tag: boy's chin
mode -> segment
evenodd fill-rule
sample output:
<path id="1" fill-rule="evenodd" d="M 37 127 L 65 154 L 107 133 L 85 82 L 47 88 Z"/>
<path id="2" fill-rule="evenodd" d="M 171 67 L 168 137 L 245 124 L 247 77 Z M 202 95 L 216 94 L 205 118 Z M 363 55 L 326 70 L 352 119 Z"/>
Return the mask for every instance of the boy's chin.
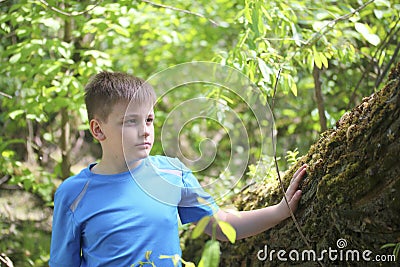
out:
<path id="1" fill-rule="evenodd" d="M 146 154 L 141 155 L 135 158 L 129 159 L 125 158 L 126 164 L 129 166 L 135 165 L 139 163 L 140 163 L 140 161 L 148 157 L 150 155 L 146 153 Z"/>

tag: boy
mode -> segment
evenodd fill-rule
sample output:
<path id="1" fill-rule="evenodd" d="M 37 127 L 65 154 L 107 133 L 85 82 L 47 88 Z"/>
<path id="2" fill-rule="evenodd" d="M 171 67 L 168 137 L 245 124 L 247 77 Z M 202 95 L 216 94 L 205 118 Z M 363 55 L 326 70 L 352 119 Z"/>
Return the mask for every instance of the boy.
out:
<path id="1" fill-rule="evenodd" d="M 203 217 L 215 214 L 218 218 L 231 224 L 236 230 L 238 239 L 258 234 L 274 226 L 289 216 L 289 210 L 284 200 L 276 205 L 252 211 L 241 211 L 238 216 L 219 210 L 211 196 L 204 192 L 195 177 L 179 160 L 161 156 L 149 156 L 154 140 L 154 115 L 153 108 L 156 98 L 153 88 L 142 80 L 122 73 L 101 72 L 93 77 L 85 88 L 85 98 L 91 133 L 100 143 L 102 148 L 102 157 L 100 162 L 89 165 L 78 174 L 69 178 L 62 183 L 55 194 L 50 263 L 50 267 L 67 266 L 136 266 L 141 262 L 148 262 L 150 250 L 150 260 L 156 267 L 173 266 L 172 261 L 168 259 L 159 259 L 160 255 L 181 255 L 178 231 L 178 215 L 182 223 L 197 222 Z M 302 166 L 295 174 L 286 194 L 291 209 L 295 210 L 301 196 L 301 191 L 296 189 L 306 170 L 306 166 Z M 204 231 L 211 236 L 213 220 L 212 219 Z M 228 240 L 218 228 L 216 235 L 219 240 Z M 205 205 L 198 202 L 199 197 L 211 204 Z"/>

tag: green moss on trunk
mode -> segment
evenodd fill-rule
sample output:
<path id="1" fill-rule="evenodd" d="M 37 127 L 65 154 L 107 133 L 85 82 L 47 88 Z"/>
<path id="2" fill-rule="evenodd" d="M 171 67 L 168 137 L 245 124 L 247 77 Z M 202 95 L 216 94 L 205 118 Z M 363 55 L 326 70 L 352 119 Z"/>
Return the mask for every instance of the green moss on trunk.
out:
<path id="1" fill-rule="evenodd" d="M 302 186 L 303 196 L 296 214 L 297 219 L 306 237 L 315 251 L 319 252 L 330 247 L 337 250 L 336 243 L 339 238 L 347 239 L 347 250 L 371 250 L 373 254 L 391 254 L 393 249 L 381 249 L 382 244 L 400 242 L 400 140 L 399 136 L 400 122 L 400 63 L 391 73 L 386 86 L 382 90 L 363 99 L 362 103 L 343 116 L 336 124 L 336 129 L 326 131 L 303 158 L 283 177 L 286 187 L 295 170 L 305 163 L 308 163 L 308 174 Z M 267 245 L 269 249 L 284 250 L 288 253 L 293 249 L 300 251 L 308 249 L 290 218 L 276 227 L 257 236 L 239 241 L 234 244 L 224 243 L 222 249 L 221 266 L 287 266 L 288 262 L 278 261 L 275 254 L 274 261 L 260 261 L 256 254 Z M 267 186 L 258 185 L 258 187 L 250 188 L 236 199 L 235 204 L 239 210 L 248 210 L 263 207 L 265 203 L 277 203 L 281 197 L 280 190 L 266 191 Z M 333 261 L 326 257 L 321 261 L 327 266 L 366 265 L 363 261 L 357 262 Z M 184 252 L 184 257 L 194 259 L 195 255 L 188 250 Z M 293 262 L 300 265 L 310 266 L 310 262 Z"/>

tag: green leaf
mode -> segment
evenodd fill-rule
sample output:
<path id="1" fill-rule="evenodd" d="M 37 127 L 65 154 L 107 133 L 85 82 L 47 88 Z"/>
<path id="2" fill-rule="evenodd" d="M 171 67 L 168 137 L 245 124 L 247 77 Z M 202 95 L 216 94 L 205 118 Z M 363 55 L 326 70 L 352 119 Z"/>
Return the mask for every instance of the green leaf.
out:
<path id="1" fill-rule="evenodd" d="M 315 46 L 313 49 L 313 56 L 315 65 L 320 69 L 322 68 L 322 61 L 320 57 L 320 53 L 316 51 Z"/>
<path id="2" fill-rule="evenodd" d="M 269 83 L 271 82 L 271 78 L 270 77 L 271 71 L 270 69 L 266 64 L 261 58 L 257 58 L 258 65 L 262 75 L 265 81 L 265 82 Z"/>
<path id="3" fill-rule="evenodd" d="M 60 46 L 56 48 L 58 49 L 57 50 L 61 55 L 61 56 L 65 58 L 69 58 L 69 54 L 68 52 L 64 47 Z"/>
<path id="4" fill-rule="evenodd" d="M 9 60 L 10 63 L 13 64 L 17 63 L 20 59 L 21 57 L 21 53 L 19 53 L 21 52 L 17 53 L 12 56 L 11 57 Z"/>
<path id="5" fill-rule="evenodd" d="M 295 96 L 297 96 L 297 87 L 296 82 L 295 82 L 293 77 L 290 74 L 288 77 L 288 84 L 290 88 L 290 89 Z"/>
<path id="6" fill-rule="evenodd" d="M 214 240 L 210 240 L 206 242 L 205 247 L 202 254 L 202 257 L 199 263 L 198 267 L 217 267 L 219 266 L 220 256 L 220 245 L 218 241 Z"/>
<path id="7" fill-rule="evenodd" d="M 247 2 L 246 1 L 246 5 L 244 9 L 244 13 L 245 17 L 250 24 L 252 24 L 253 23 L 252 18 L 250 12 L 250 8 Z"/>
<path id="8" fill-rule="evenodd" d="M 392 247 L 396 246 L 396 244 L 394 243 L 386 243 L 388 244 L 383 244 L 385 245 L 381 246 L 381 249 Z"/>
<path id="9" fill-rule="evenodd" d="M 43 72 L 46 76 L 53 72 L 54 72 L 59 70 L 61 66 L 57 64 L 54 64 L 44 70 Z"/>
<path id="10" fill-rule="evenodd" d="M 355 27 L 356 31 L 360 33 L 368 42 L 375 46 L 379 44 L 380 43 L 380 39 L 378 35 L 372 33 L 372 31 L 368 25 L 360 23 L 355 23 Z"/>
<path id="11" fill-rule="evenodd" d="M 236 231 L 233 226 L 232 226 L 228 223 L 224 221 L 218 221 L 218 224 L 221 229 L 221 230 L 231 243 L 235 243 L 236 239 Z"/>
<path id="12" fill-rule="evenodd" d="M 33 182 L 33 181 L 29 179 L 25 179 L 24 181 L 23 179 L 23 185 L 25 190 L 30 190 L 32 188 Z"/>
<path id="13" fill-rule="evenodd" d="M 17 117 L 25 112 L 24 110 L 20 109 L 18 110 L 16 110 L 9 113 L 8 116 L 13 120 Z"/>
<path id="14" fill-rule="evenodd" d="M 112 28 L 119 34 L 125 37 L 130 37 L 130 35 L 129 31 L 122 27 L 118 25 L 112 25 Z"/>
<path id="15" fill-rule="evenodd" d="M 325 55 L 321 52 L 319 52 L 319 55 L 322 63 L 325 68 L 328 68 L 328 61 Z"/>
<path id="16" fill-rule="evenodd" d="M 192 238 L 195 239 L 201 235 L 203 233 L 211 218 L 210 216 L 205 216 L 198 222 L 192 233 Z"/>

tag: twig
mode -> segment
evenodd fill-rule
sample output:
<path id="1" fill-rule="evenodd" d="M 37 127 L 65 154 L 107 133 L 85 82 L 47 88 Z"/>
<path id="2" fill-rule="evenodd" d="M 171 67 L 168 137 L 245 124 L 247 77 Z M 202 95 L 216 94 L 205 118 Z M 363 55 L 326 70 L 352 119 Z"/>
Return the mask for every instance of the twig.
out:
<path id="1" fill-rule="evenodd" d="M 44 5 L 51 10 L 63 15 L 70 17 L 79 16 L 84 14 L 87 13 L 92 10 L 100 4 L 103 0 L 100 0 L 93 5 L 92 7 L 87 10 L 79 12 L 70 12 L 72 13 L 66 12 L 55 7 L 50 5 L 49 3 L 44 0 L 38 0 Z"/>
<path id="2" fill-rule="evenodd" d="M 0 179 L 0 186 L 5 183 L 10 179 L 10 176 L 8 175 L 6 175 L 1 178 Z"/>
<path id="3" fill-rule="evenodd" d="M 311 36 L 305 43 L 306 45 L 310 45 L 312 41 L 312 43 L 313 43 L 318 40 L 331 28 L 340 21 L 348 19 L 356 13 L 360 11 L 370 4 L 376 0 L 371 0 L 360 6 L 356 9 L 349 13 L 339 17 L 333 20 L 326 24 L 316 33 Z"/>
<path id="4" fill-rule="evenodd" d="M 379 59 L 377 59 L 378 55 L 378 53 L 382 54 L 383 49 L 390 43 L 390 38 L 391 40 L 392 36 L 397 36 L 397 32 L 399 32 L 400 28 L 397 28 L 397 24 L 398 25 L 400 21 L 398 20 L 395 25 L 390 31 L 383 41 L 381 43 L 377 49 L 372 56 L 372 60 L 370 60 L 371 63 L 369 64 L 358 81 L 352 92 L 351 96 L 347 105 L 346 110 L 349 110 L 356 97 L 356 93 L 359 88 L 360 87 L 362 82 L 369 73 L 370 70 L 373 66 L 373 62 L 375 61 L 379 61 Z M 376 82 L 375 89 L 376 87 L 377 89 L 378 85 Z"/>
<path id="5" fill-rule="evenodd" d="M 276 147 L 273 145 L 273 154 L 274 162 L 278 178 L 282 193 L 283 193 L 283 197 L 288 208 L 290 213 L 290 215 L 302 239 L 305 243 L 309 249 L 312 249 L 311 245 L 307 239 L 302 231 L 298 222 L 290 206 L 286 196 L 286 191 L 283 184 L 280 174 L 278 164 L 276 153 Z M 271 107 L 271 113 L 273 114 L 275 103 L 275 99 L 276 95 L 277 87 L 282 69 L 283 68 L 280 68 L 277 75 L 276 80 L 276 82 L 274 86 L 274 90 Z M 272 144 L 276 144 L 275 143 L 274 130 L 274 124 L 276 123 L 272 123 Z M 318 260 L 316 261 L 322 266 L 324 266 L 323 263 Z"/>
<path id="6" fill-rule="evenodd" d="M 4 96 L 8 98 L 12 99 L 12 96 L 7 94 L 0 91 L 0 95 L 3 96 Z"/>
<path id="7" fill-rule="evenodd" d="M 386 75 L 392 65 L 397 57 L 398 52 L 399 54 L 400 47 L 400 43 L 398 43 L 396 48 L 391 58 L 386 66 L 384 70 L 378 78 L 375 85 L 375 88 L 378 88 L 380 85 L 383 79 Z"/>
<path id="8" fill-rule="evenodd" d="M 0 263 L 2 262 L 8 267 L 12 267 L 14 266 L 12 261 L 3 253 L 1 253 L 0 258 Z M 1 267 L 1 263 L 0 265 Z"/>
<path id="9" fill-rule="evenodd" d="M 207 17 L 202 14 L 195 12 L 175 7 L 157 3 L 147 0 L 141 0 L 141 1 L 149 4 L 155 7 L 159 8 L 163 8 L 172 10 L 188 14 L 196 16 L 207 19 L 210 22 L 215 26 L 220 26 L 217 22 Z"/>

